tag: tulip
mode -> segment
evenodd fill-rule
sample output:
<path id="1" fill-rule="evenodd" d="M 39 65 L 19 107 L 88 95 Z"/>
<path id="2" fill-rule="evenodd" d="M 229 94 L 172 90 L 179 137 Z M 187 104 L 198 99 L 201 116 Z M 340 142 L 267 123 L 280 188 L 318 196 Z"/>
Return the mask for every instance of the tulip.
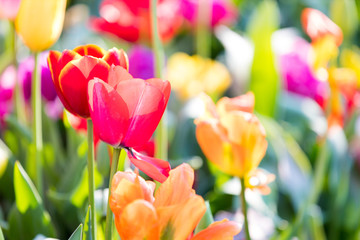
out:
<path id="1" fill-rule="evenodd" d="M 220 99 L 216 106 L 212 101 L 209 96 L 204 95 L 205 108 L 205 114 L 195 120 L 196 128 L 196 137 L 199 144 L 206 157 L 223 172 L 241 179 L 241 193 L 242 209 L 244 217 L 244 224 L 246 239 L 250 240 L 250 236 L 247 217 L 247 206 L 245 198 L 245 190 L 247 187 L 254 188 L 258 188 L 266 193 L 270 192 L 263 186 L 272 180 L 270 176 L 265 175 L 265 181 L 259 178 L 259 174 L 256 174 L 256 170 L 266 152 L 267 146 L 267 142 L 265 138 L 265 130 L 255 115 L 252 113 L 254 105 L 254 96 L 251 92 L 245 95 L 230 99 L 228 98 Z M 256 179 L 255 183 L 250 179 Z"/>
<path id="2" fill-rule="evenodd" d="M 202 92 L 204 92 L 212 96 L 220 96 L 228 88 L 231 82 L 231 78 L 230 74 L 224 65 L 216 61 L 210 59 L 206 59 L 199 56 L 189 56 L 184 53 L 176 53 L 170 57 L 167 66 L 168 70 L 167 73 L 167 77 L 171 83 L 173 88 L 179 95 L 181 99 L 187 99 L 195 96 Z"/>
<path id="3" fill-rule="evenodd" d="M 213 223 L 207 228 L 192 236 L 193 231 L 206 211 L 205 201 L 191 189 L 194 181 L 194 170 L 187 164 L 183 164 L 170 171 L 170 176 L 159 188 L 153 198 L 154 186 L 153 182 L 145 181 L 134 173 L 126 172 L 117 172 L 113 179 L 111 189 L 111 195 L 109 199 L 110 206 L 115 216 L 115 224 L 120 237 L 125 240 L 132 239 L 162 239 L 160 238 L 177 240 L 190 239 L 198 240 L 201 239 L 232 239 L 240 230 L 239 225 L 226 219 L 222 221 Z"/>
<path id="4" fill-rule="evenodd" d="M 237 10 L 235 5 L 231 1 L 227 0 L 212 0 L 211 19 L 211 26 L 214 27 L 221 24 L 229 25 L 235 22 L 237 15 Z M 196 26 L 197 16 L 199 5 L 200 0 L 182 0 L 182 13 L 185 19 L 186 19 L 194 26 Z"/>
<path id="5" fill-rule="evenodd" d="M 52 46 L 57 40 L 61 34 L 64 20 L 66 5 L 66 0 L 22 0 L 21 2 L 19 11 L 15 21 L 16 30 L 24 41 L 25 45 L 35 52 L 42 51 Z"/>
<path id="6" fill-rule="evenodd" d="M 83 46 L 79 46 L 73 50 L 66 50 L 61 53 L 56 51 L 50 51 L 48 58 L 48 63 L 52 76 L 56 91 L 65 108 L 72 114 L 85 118 L 89 118 L 90 114 L 88 106 L 87 95 L 87 90 L 88 82 L 95 77 L 102 79 L 107 80 L 108 72 L 112 64 L 121 66 L 128 69 L 128 62 L 127 57 L 124 51 L 113 48 L 106 52 L 101 48 L 94 45 L 87 45 Z"/>
<path id="7" fill-rule="evenodd" d="M 46 114 L 53 119 L 57 119 L 61 117 L 63 110 L 62 104 L 58 98 L 52 79 L 50 70 L 47 63 L 47 58 L 48 52 L 43 52 L 39 54 L 39 59 L 38 70 L 40 73 L 41 89 L 41 93 L 43 98 L 46 102 L 45 109 Z M 21 87 L 23 91 L 23 96 L 26 104 L 30 104 L 30 102 L 32 91 L 32 87 L 34 64 L 34 58 L 31 56 L 20 62 L 18 69 L 18 77 Z"/>
<path id="8" fill-rule="evenodd" d="M 90 23 L 92 28 L 97 32 L 109 34 L 130 42 L 137 42 L 143 40 L 147 42 L 151 42 L 150 1 L 116 0 L 103 0 L 100 6 L 100 18 L 93 18 Z M 179 28 L 182 22 L 180 4 L 180 0 L 164 0 L 159 2 L 157 7 L 158 13 L 157 15 L 159 24 L 159 33 L 163 41 L 168 41 L 173 38 L 174 35 Z"/>
<path id="9" fill-rule="evenodd" d="M 206 111 L 204 115 L 195 120 L 196 128 L 196 137 L 201 148 L 207 158 L 224 172 L 228 174 L 242 178 L 249 176 L 257 167 L 265 154 L 267 146 L 267 142 L 265 138 L 265 132 L 263 127 L 255 115 L 252 114 L 254 103 L 254 94 L 250 92 L 245 95 L 239 96 L 235 98 L 224 98 L 220 99 L 216 106 L 208 96 L 203 95 L 206 107 Z"/>
<path id="10" fill-rule="evenodd" d="M 154 78 L 146 80 L 133 78 L 125 69 L 119 66 L 112 66 L 109 71 L 108 78 L 104 79 L 95 78 L 89 82 L 88 91 L 89 106 L 91 118 L 94 124 L 94 130 L 98 132 L 100 139 L 116 148 L 126 148 L 131 161 L 141 170 L 158 181 L 163 182 L 166 178 L 170 167 L 168 162 L 139 154 L 131 148 L 142 146 L 147 143 L 155 130 L 163 114 L 170 95 L 170 86 L 169 82 Z"/>
<path id="11" fill-rule="evenodd" d="M 324 81 L 320 81 L 313 72 L 309 62 L 302 58 L 299 54 L 295 53 L 291 53 L 280 56 L 280 68 L 283 79 L 285 83 L 285 87 L 288 91 L 304 96 L 314 99 L 321 107 L 325 107 L 326 102 L 328 98 L 328 84 Z"/>
<path id="12" fill-rule="evenodd" d="M 324 14 L 318 10 L 310 8 L 307 8 L 302 11 L 301 18 L 302 25 L 305 31 L 313 41 L 315 41 L 325 36 L 332 36 L 337 46 L 341 45 L 343 38 L 343 34 L 341 29 L 330 19 Z"/>
<path id="13" fill-rule="evenodd" d="M 20 5 L 21 0 L 0 0 L 0 18 L 5 18 L 10 20 L 14 20 L 16 17 L 17 16 Z"/>

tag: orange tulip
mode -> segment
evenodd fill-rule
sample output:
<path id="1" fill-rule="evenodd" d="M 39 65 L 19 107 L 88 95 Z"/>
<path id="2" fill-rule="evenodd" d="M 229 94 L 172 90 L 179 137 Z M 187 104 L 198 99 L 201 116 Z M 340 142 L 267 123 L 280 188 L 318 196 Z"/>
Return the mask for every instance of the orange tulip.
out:
<path id="1" fill-rule="evenodd" d="M 242 178 L 248 177 L 258 166 L 266 152 L 267 146 L 267 142 L 265 138 L 265 130 L 255 115 L 252 114 L 254 103 L 254 96 L 251 92 L 236 98 L 223 98 L 219 100 L 216 107 L 208 96 L 204 96 L 206 107 L 206 111 L 205 115 L 195 120 L 196 128 L 196 135 L 198 142 L 206 157 L 222 171 L 228 174 Z"/>
<path id="2" fill-rule="evenodd" d="M 155 201 L 152 196 L 154 185 L 137 176 L 133 173 L 122 173 L 118 172 L 114 177 L 111 189 L 111 194 L 109 203 L 115 215 L 115 225 L 122 240 L 135 239 L 146 239 L 150 240 L 165 239 L 184 240 L 190 237 L 206 210 L 205 203 L 201 196 L 197 195 L 192 188 L 194 177 L 194 172 L 188 164 L 183 164 L 178 167 L 170 171 L 170 175 L 155 193 Z M 198 233 L 191 239 L 229 239 L 240 232 L 238 224 L 224 220 L 224 221 L 212 224 L 209 228 Z"/>

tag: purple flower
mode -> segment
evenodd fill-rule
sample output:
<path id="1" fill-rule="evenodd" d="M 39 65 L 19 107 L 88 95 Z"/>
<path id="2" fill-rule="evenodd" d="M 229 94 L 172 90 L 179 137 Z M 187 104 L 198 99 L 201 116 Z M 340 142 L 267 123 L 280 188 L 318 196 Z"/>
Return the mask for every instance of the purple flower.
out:
<path id="1" fill-rule="evenodd" d="M 136 45 L 130 50 L 128 54 L 129 62 L 129 72 L 134 78 L 138 78 L 145 79 L 154 78 L 154 57 L 153 52 L 149 49 L 140 45 Z"/>
<path id="2" fill-rule="evenodd" d="M 58 102 L 58 99 L 54 84 L 52 80 L 51 73 L 48 67 L 47 62 L 47 58 L 48 52 L 42 52 L 38 58 L 38 63 L 41 79 L 41 93 L 43 98 L 46 102 L 45 110 L 48 116 L 52 118 L 59 118 L 62 114 L 63 109 L 59 105 L 54 102 Z M 29 105 L 31 97 L 32 81 L 32 77 L 34 66 L 34 59 L 32 55 L 20 63 L 18 69 L 18 77 L 21 87 L 22 85 L 24 100 Z"/>
<path id="3" fill-rule="evenodd" d="M 50 71 L 48 67 L 46 57 L 47 59 L 48 52 L 44 52 L 39 55 L 38 61 L 41 79 L 41 92 L 44 99 L 48 101 L 54 101 L 57 96 L 57 94 L 52 80 Z M 34 66 L 34 59 L 31 55 L 19 64 L 18 73 L 18 78 L 23 89 L 24 98 L 27 103 L 30 101 L 31 95 L 32 81 L 32 77 Z"/>
<path id="4" fill-rule="evenodd" d="M 5 71 L 1 74 L 0 79 L 0 119 L 1 119 L 6 115 L 12 112 L 13 106 L 13 104 L 12 99 L 15 85 L 16 77 L 16 71 L 14 66 L 10 66 L 5 69 Z"/>
<path id="5" fill-rule="evenodd" d="M 235 21 L 237 17 L 237 11 L 236 6 L 231 3 L 231 1 L 227 0 L 212 0 L 212 11 L 211 26 L 214 27 L 219 24 L 221 23 L 222 24 L 229 25 Z M 196 25 L 198 8 L 199 2 L 201 0 L 182 0 L 182 12 L 185 19 L 186 19 L 194 26 Z"/>

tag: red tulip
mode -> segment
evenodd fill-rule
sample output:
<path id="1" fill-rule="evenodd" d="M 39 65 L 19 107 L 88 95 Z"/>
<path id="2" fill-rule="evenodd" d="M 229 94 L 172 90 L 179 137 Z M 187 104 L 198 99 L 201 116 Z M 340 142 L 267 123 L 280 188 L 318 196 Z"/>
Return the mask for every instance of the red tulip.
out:
<path id="1" fill-rule="evenodd" d="M 98 32 L 110 34 L 130 42 L 136 42 L 140 40 L 151 41 L 150 0 L 144 0 L 137 1 L 129 0 L 103 0 L 100 6 L 100 18 L 93 18 L 90 23 L 92 28 Z M 158 14 L 159 32 L 160 36 L 163 41 L 167 41 L 171 39 L 179 28 L 181 26 L 182 20 L 180 4 L 180 0 L 160 0 L 157 7 Z"/>
<path id="2" fill-rule="evenodd" d="M 65 108 L 73 114 L 85 118 L 91 117 L 90 116 L 87 99 L 87 85 L 90 80 L 96 77 L 102 79 L 107 80 L 108 73 L 111 65 L 118 65 L 128 69 L 128 62 L 126 53 L 122 50 L 119 50 L 115 48 L 106 51 L 95 45 L 85 45 L 77 47 L 73 50 L 66 50 L 61 53 L 57 51 L 50 51 L 48 58 L 48 64 L 51 71 L 52 77 L 57 93 Z"/>
<path id="3" fill-rule="evenodd" d="M 154 78 L 144 80 L 132 77 L 124 68 L 117 66 L 112 66 L 109 71 L 108 79 L 103 79 L 95 78 L 89 82 L 88 89 L 88 94 L 90 114 L 94 125 L 94 130 L 98 132 L 100 139 L 117 148 L 122 147 L 128 151 L 128 155 L 131 161 L 141 170 L 156 180 L 161 182 L 165 180 L 168 175 L 170 167 L 168 162 L 139 154 L 131 148 L 142 146 L 147 143 L 155 130 L 162 116 L 168 101 L 170 94 L 171 87 L 169 82 Z"/>

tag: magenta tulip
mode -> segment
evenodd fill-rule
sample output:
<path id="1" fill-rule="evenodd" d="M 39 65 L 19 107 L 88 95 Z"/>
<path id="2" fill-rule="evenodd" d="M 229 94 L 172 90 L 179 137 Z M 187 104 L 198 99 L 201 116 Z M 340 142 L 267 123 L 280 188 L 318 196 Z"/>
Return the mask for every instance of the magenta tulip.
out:
<path id="1" fill-rule="evenodd" d="M 94 126 L 94 130 L 98 132 L 100 139 L 117 148 L 121 147 L 126 149 L 129 157 L 135 166 L 154 179 L 158 181 L 162 182 L 167 178 L 170 167 L 168 162 L 142 155 L 133 150 L 132 148 L 141 146 L 147 143 L 155 130 L 163 114 L 169 98 L 171 88 L 169 82 L 154 78 L 146 80 L 132 77 L 123 67 L 117 66 L 112 66 L 109 71 L 108 79 L 103 79 L 95 78 L 89 82 L 88 89 L 89 110 Z"/>

